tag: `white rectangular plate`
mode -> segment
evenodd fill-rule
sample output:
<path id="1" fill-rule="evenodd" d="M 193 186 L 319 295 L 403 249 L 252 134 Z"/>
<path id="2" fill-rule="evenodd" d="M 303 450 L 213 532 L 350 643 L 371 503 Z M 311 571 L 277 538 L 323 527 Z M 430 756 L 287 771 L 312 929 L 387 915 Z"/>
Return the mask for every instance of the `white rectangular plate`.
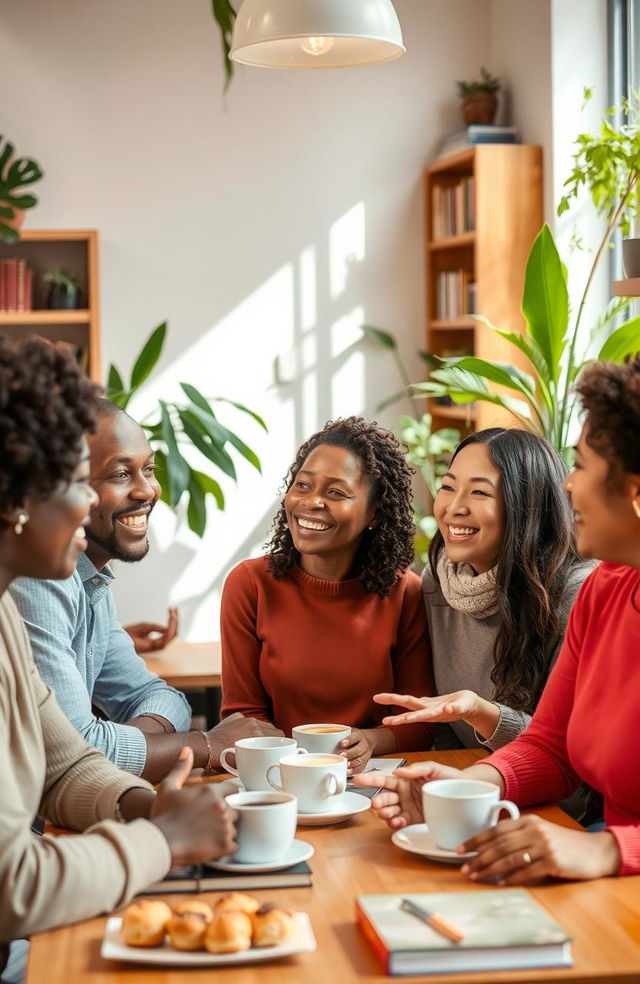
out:
<path id="1" fill-rule="evenodd" d="M 218 966 L 268 961 L 298 953 L 314 951 L 317 945 L 307 913 L 298 912 L 296 916 L 297 926 L 294 936 L 286 943 L 279 946 L 252 948 L 246 951 L 223 954 L 215 954 L 204 951 L 188 952 L 177 951 L 165 943 L 162 947 L 140 948 L 127 946 L 122 941 L 120 935 L 121 917 L 112 917 L 107 920 L 101 951 L 102 958 L 154 965 L 171 966 Z"/>

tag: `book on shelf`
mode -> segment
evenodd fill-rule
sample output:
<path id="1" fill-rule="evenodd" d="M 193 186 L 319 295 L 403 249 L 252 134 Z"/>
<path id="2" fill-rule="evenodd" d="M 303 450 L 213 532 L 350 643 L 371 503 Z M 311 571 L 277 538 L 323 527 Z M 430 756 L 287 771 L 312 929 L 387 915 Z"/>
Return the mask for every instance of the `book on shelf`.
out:
<path id="1" fill-rule="evenodd" d="M 471 273 L 465 270 L 442 271 L 438 275 L 436 285 L 437 290 L 436 303 L 437 318 L 442 320 L 457 319 L 464 316 L 475 313 L 476 299 L 476 284 Z"/>
<path id="2" fill-rule="evenodd" d="M 0 312 L 7 313 L 20 313 L 32 310 L 33 287 L 33 272 L 27 265 L 25 259 L 9 258 L 0 260 Z"/>
<path id="3" fill-rule="evenodd" d="M 412 894 L 403 896 L 431 913 L 437 913 L 460 931 L 464 938 L 459 942 L 452 942 L 420 919 L 400 907 L 403 895 L 360 895 L 356 900 L 356 915 L 361 931 L 390 975 L 414 974 L 457 973 L 486 970 L 572 966 L 570 938 L 564 930 L 527 891 L 519 889 L 490 889 L 485 891 Z"/>
<path id="4" fill-rule="evenodd" d="M 475 179 L 473 175 L 463 177 L 453 184 L 436 184 L 433 188 L 432 197 L 433 225 L 433 239 L 435 240 L 474 231 L 475 227 Z"/>
<path id="5" fill-rule="evenodd" d="M 292 887 L 301 887 L 311 885 L 311 869 L 306 862 L 301 862 L 284 869 L 270 872 L 242 873 L 236 874 L 211 868 L 207 864 L 189 865 L 173 869 L 164 879 L 149 886 L 139 894 L 145 895 L 152 894 L 214 892 L 219 891 L 238 891 Z"/>
<path id="6" fill-rule="evenodd" d="M 518 132 L 514 127 L 489 124 L 473 124 L 445 136 L 441 143 L 438 155 L 440 158 L 464 151 L 473 146 L 490 143 L 506 143 L 515 144 L 520 142 Z"/>

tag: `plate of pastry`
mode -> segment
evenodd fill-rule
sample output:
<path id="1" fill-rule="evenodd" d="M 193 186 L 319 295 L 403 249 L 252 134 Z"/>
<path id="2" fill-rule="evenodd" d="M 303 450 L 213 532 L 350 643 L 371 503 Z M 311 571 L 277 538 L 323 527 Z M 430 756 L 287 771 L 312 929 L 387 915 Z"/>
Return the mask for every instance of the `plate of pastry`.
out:
<path id="1" fill-rule="evenodd" d="M 131 904 L 121 915 L 108 918 L 100 955 L 108 959 L 166 966 L 216 966 L 265 961 L 316 950 L 316 942 L 308 915 L 302 912 L 293 912 L 269 903 L 264 904 L 244 893 L 232 892 L 209 904 L 198 899 L 188 899 L 171 908 L 160 899 L 140 899 Z"/>

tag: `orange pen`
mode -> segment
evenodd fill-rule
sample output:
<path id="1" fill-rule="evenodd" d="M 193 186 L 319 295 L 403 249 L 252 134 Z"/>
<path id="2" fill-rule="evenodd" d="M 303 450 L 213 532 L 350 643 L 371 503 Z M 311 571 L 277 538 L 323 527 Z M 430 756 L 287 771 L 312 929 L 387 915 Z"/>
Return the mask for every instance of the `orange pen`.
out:
<path id="1" fill-rule="evenodd" d="M 400 903 L 400 907 L 424 922 L 441 935 L 455 943 L 459 943 L 464 939 L 464 935 L 457 928 L 436 912 L 430 912 L 408 899 L 403 898 Z"/>

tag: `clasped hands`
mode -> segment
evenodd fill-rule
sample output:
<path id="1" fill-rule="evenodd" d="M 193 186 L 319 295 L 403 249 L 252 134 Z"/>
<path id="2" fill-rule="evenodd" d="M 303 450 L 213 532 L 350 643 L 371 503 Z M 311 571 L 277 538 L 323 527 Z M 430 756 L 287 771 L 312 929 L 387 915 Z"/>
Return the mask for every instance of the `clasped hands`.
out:
<path id="1" fill-rule="evenodd" d="M 566 828 L 533 815 L 525 815 L 516 820 L 504 820 L 459 845 L 457 853 L 477 852 L 477 856 L 463 865 L 462 873 L 472 881 L 486 881 L 503 885 L 530 885 L 539 883 L 548 877 L 576 879 L 590 879 L 618 873 L 621 858 L 616 839 L 609 831 L 594 833 Z M 397 769 L 392 776 L 373 772 L 361 780 L 357 775 L 353 783 L 364 786 L 374 784 L 384 789 L 372 799 L 373 811 L 394 830 L 423 822 L 422 786 L 431 780 L 457 778 L 477 778 L 471 773 L 431 762 L 425 762 Z"/>

